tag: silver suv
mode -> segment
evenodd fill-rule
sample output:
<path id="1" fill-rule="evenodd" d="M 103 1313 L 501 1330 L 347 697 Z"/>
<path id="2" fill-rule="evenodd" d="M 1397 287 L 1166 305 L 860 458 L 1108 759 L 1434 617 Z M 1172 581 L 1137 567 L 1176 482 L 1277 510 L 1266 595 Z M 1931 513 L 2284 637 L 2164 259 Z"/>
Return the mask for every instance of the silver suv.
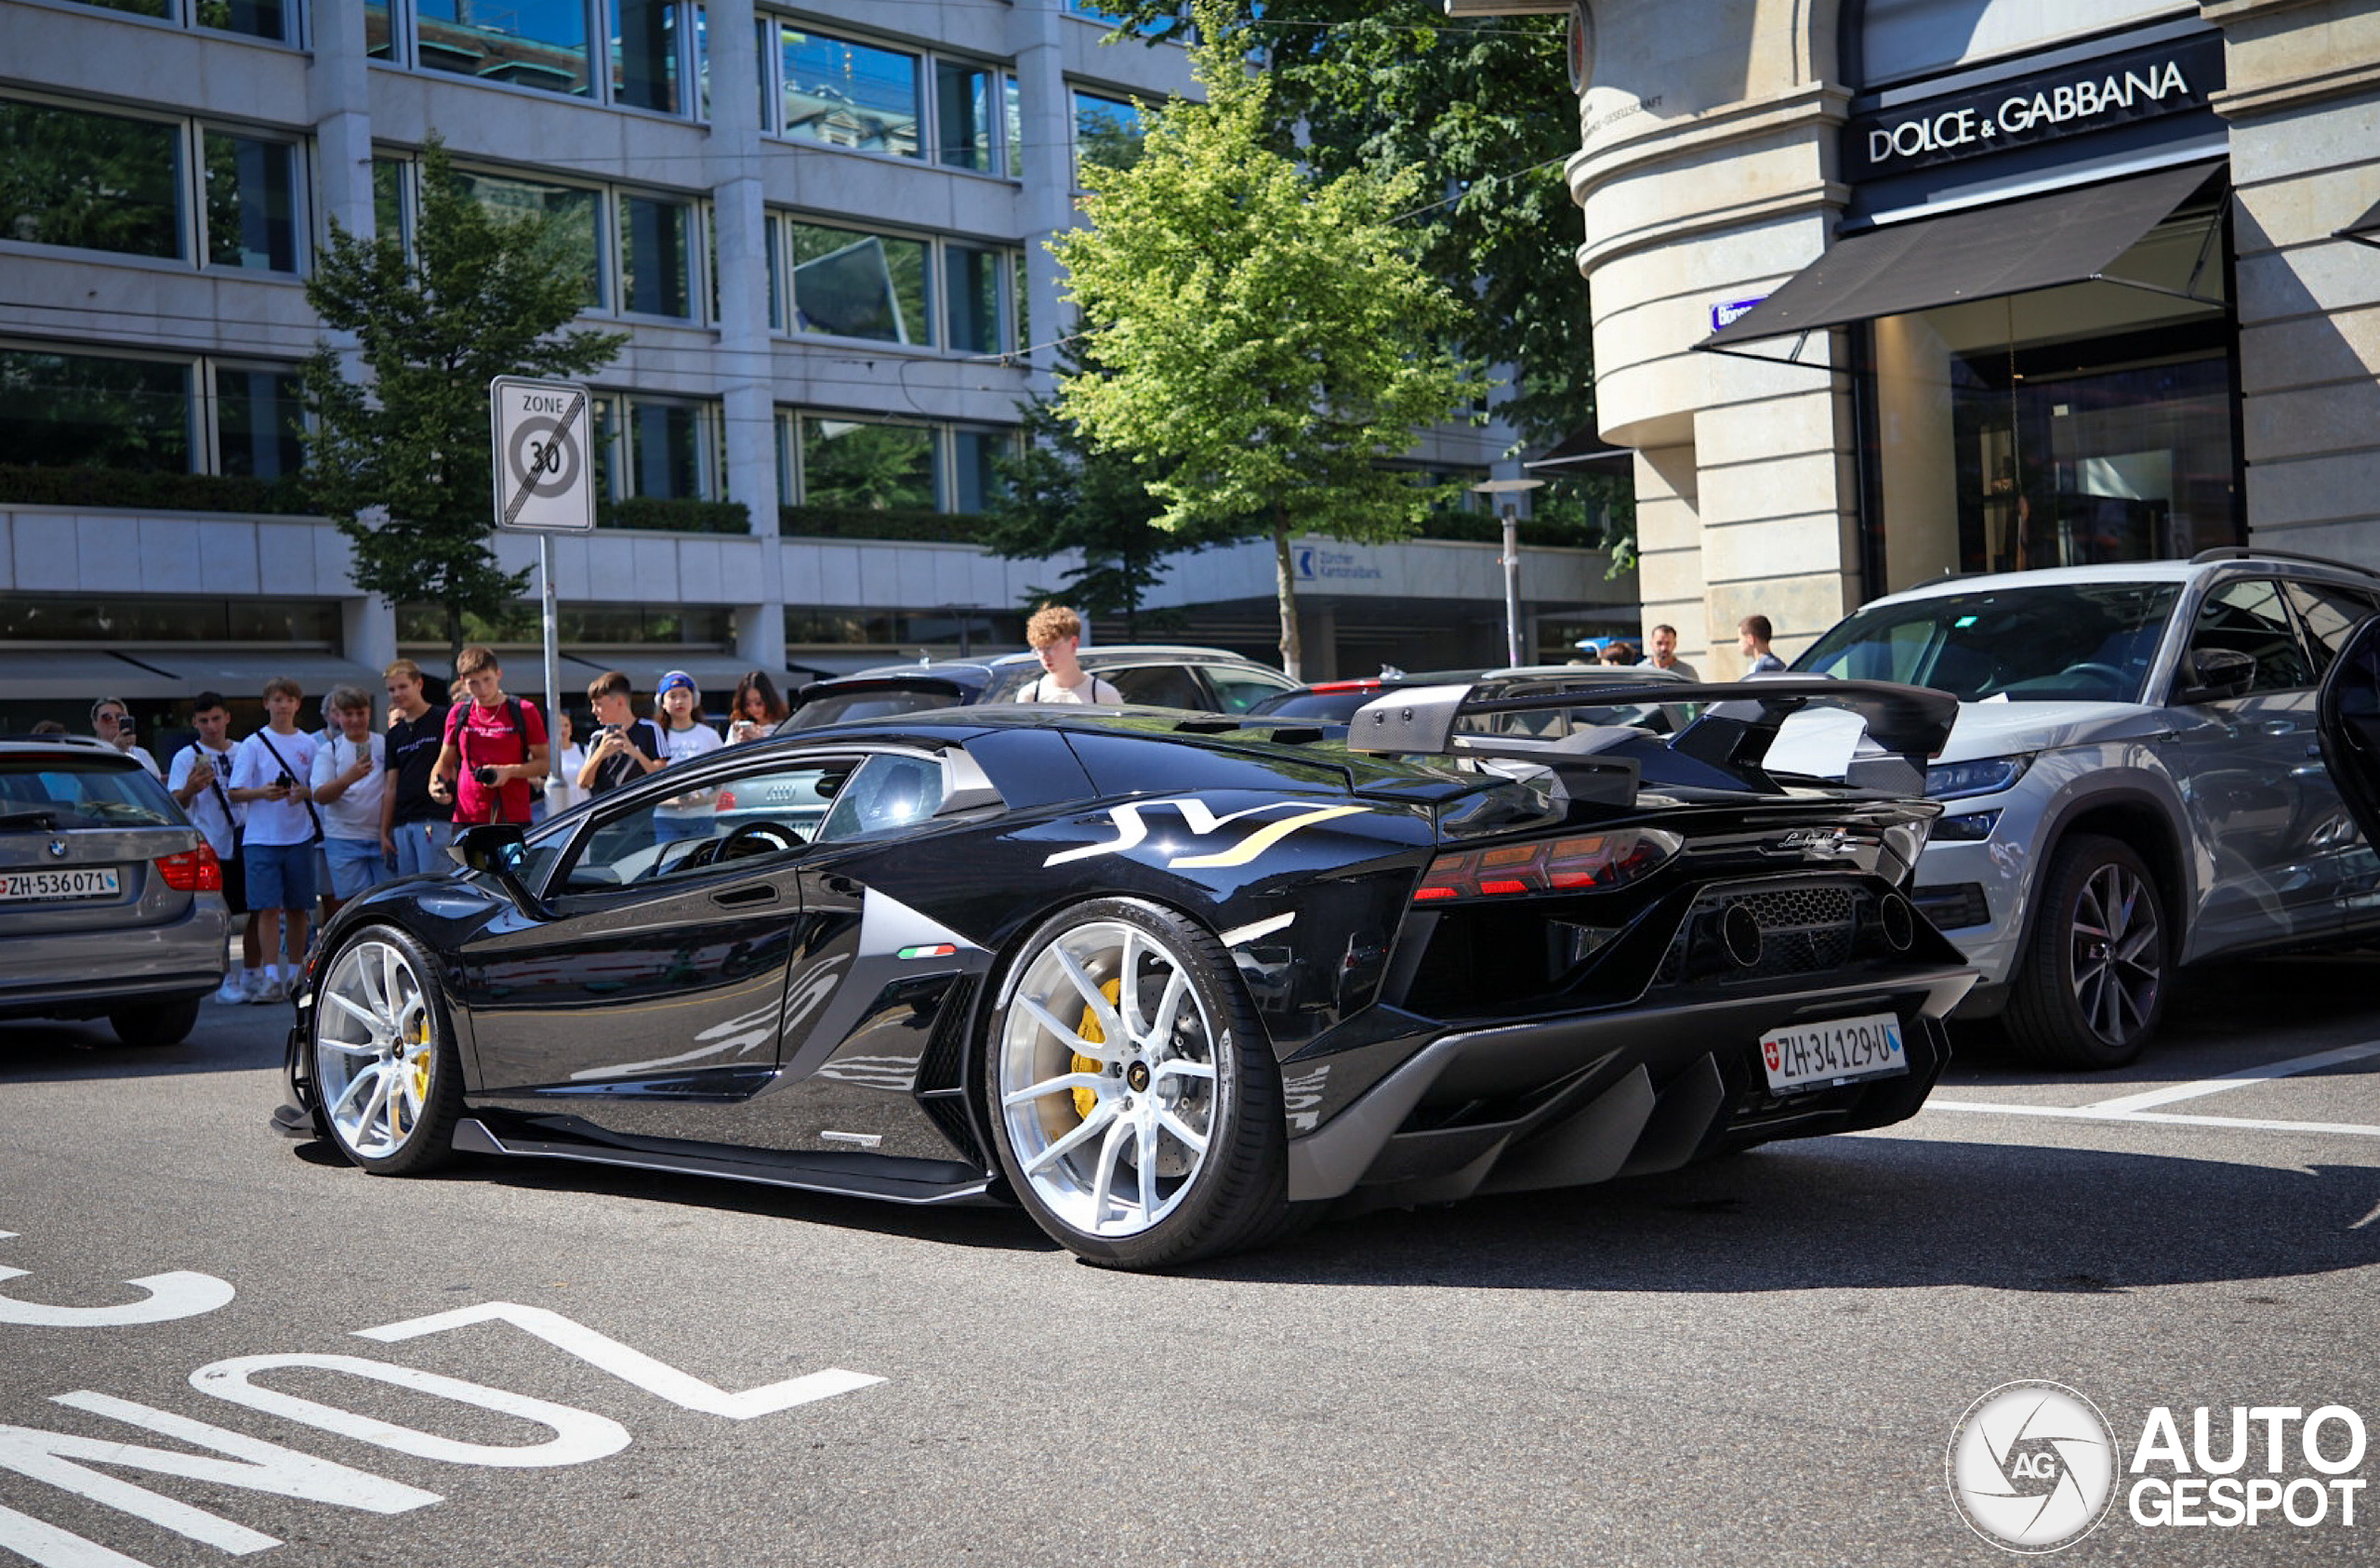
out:
<path id="1" fill-rule="evenodd" d="M 1947 579 L 1867 604 L 1830 630 L 1794 663 L 1796 672 L 1911 682 L 1954 692 L 1963 707 L 1947 748 L 1927 772 L 1927 793 L 1947 806 L 1920 863 L 1916 901 L 1983 974 L 1959 1016 L 2003 1015 L 2012 1041 L 2040 1061 L 2087 1069 L 2129 1062 L 2155 1032 L 2175 966 L 2218 955 L 2310 942 L 2380 927 L 2380 866 L 2330 781 L 2317 743 L 2316 686 L 2355 625 L 2380 607 L 2380 578 L 2351 566 L 2231 548 L 2175 560 Z"/>
<path id="2" fill-rule="evenodd" d="M 226 967 L 228 917 L 217 857 L 163 785 L 128 756 L 96 739 L 58 737 L 36 740 L 0 740 L 0 1018 L 107 1019 L 120 1040 L 139 1047 L 177 1045 L 192 1032 L 201 1001 L 219 983 Z"/>

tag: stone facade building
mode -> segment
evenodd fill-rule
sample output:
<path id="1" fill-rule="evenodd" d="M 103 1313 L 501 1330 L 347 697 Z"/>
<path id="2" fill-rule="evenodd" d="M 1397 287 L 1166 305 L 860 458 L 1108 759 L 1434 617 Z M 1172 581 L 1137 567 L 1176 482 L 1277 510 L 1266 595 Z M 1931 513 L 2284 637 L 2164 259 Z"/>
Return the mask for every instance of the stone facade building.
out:
<path id="1" fill-rule="evenodd" d="M 1739 617 L 1767 613 L 1788 655 L 1858 602 L 1945 573 L 2165 556 L 2245 542 L 2380 565 L 2380 4 L 2373 0 L 1587 0 L 1571 10 L 1582 143 L 1567 172 L 1585 228 L 1577 260 L 1592 295 L 1601 437 L 1633 453 L 1645 620 L 1679 626 L 1685 654 L 1713 673 L 1733 673 Z M 1551 8 L 1449 1 L 1455 12 Z"/>

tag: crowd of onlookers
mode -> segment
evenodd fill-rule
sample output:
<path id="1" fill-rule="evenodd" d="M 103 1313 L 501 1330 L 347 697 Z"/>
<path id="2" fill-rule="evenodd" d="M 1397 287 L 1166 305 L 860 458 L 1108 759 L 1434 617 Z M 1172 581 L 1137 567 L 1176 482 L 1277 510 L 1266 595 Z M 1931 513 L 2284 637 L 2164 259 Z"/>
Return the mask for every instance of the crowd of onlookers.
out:
<path id="1" fill-rule="evenodd" d="M 284 1001 L 297 978 L 312 925 L 384 879 L 442 867 L 456 827 L 489 823 L 528 824 L 675 763 L 774 731 L 788 707 L 770 675 L 754 669 L 737 686 L 724 734 L 705 718 L 698 683 L 681 669 L 659 678 L 651 718 L 637 717 L 629 675 L 607 670 L 587 689 L 594 726 L 582 747 L 567 710 L 549 718 L 536 701 L 508 694 L 496 653 L 477 644 L 457 654 L 449 704 L 432 703 L 419 665 L 401 658 L 385 670 L 386 712 L 376 726 L 374 695 L 359 686 L 338 685 L 321 700 L 318 729 L 301 723 L 305 694 L 293 679 L 269 679 L 261 692 L 265 723 L 234 743 L 230 705 L 219 692 L 198 693 L 188 711 L 192 735 L 160 758 L 139 744 L 129 704 L 104 697 L 90 709 L 92 732 L 158 776 L 200 830 L 223 866 L 225 898 L 235 916 L 244 916 L 241 965 L 226 976 L 217 1002 Z M 656 814 L 663 832 L 707 833 L 709 797 L 701 792 L 668 798 Z M 45 719 L 33 733 L 66 733 L 65 724 Z"/>

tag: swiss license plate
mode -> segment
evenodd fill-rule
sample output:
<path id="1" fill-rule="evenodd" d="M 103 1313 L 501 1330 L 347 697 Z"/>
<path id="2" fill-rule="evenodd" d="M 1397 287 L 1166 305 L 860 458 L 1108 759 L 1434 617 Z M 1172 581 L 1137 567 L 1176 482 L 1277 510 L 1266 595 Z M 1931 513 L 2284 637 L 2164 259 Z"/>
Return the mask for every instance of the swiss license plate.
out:
<path id="1" fill-rule="evenodd" d="M 1837 1085 L 1867 1078 L 1903 1074 L 1909 1072 L 1900 1022 L 1895 1015 L 1887 1013 L 1811 1023 L 1771 1032 L 1761 1038 L 1762 1060 L 1772 1092 Z"/>
<path id="2" fill-rule="evenodd" d="M 117 896 L 121 887 L 118 869 L 107 868 L 44 869 L 0 871 L 0 902 L 87 899 Z"/>

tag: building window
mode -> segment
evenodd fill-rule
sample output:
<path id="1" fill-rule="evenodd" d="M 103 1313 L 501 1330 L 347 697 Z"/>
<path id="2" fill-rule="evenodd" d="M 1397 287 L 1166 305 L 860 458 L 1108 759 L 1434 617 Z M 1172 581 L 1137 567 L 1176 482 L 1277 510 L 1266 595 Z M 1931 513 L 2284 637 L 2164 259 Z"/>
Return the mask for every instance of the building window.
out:
<path id="1" fill-rule="evenodd" d="M 166 20 L 175 24 L 231 33 L 284 42 L 290 38 L 288 14 L 283 0 L 193 0 L 187 16 L 179 0 L 84 0 L 96 7 Z"/>
<path id="2" fill-rule="evenodd" d="M 296 188 L 296 149 L 288 144 L 209 128 L 203 132 L 204 174 L 209 263 L 218 266 L 288 273 L 298 270 L 298 225 Z"/>
<path id="3" fill-rule="evenodd" d="M 192 364 L 187 361 L 115 358 L 19 349 L 0 349 L 0 448 L 11 461 L 50 467 L 86 467 L 152 472 L 187 472 L 192 468 Z"/>
<path id="4" fill-rule="evenodd" d="M 390 0 L 364 0 L 364 6 L 367 56 L 372 59 L 394 61 L 397 58 L 395 50 L 395 34 L 392 25 Z"/>
<path id="5" fill-rule="evenodd" d="M 691 208 L 684 203 L 624 193 L 619 200 L 623 309 L 626 312 L 685 319 L 692 316 L 691 257 L 690 250 Z"/>
<path id="6" fill-rule="evenodd" d="M 1005 284 L 1012 270 L 1012 254 L 953 244 L 945 245 L 945 343 L 952 349 L 986 354 L 1006 352 L 1013 341 L 1006 330 Z"/>
<path id="7" fill-rule="evenodd" d="M 179 125 L 0 99 L 0 238 L 128 255 L 185 258 L 181 209 L 183 135 Z"/>
<path id="8" fill-rule="evenodd" d="M 602 264 L 601 196 L 597 191 L 535 180 L 518 177 L 457 169 L 456 173 L 467 193 L 499 217 L 519 217 L 550 214 L 558 216 L 558 242 L 579 259 L 588 282 L 587 304 L 600 310 L 605 305 L 604 277 Z"/>
<path id="9" fill-rule="evenodd" d="M 1122 167 L 1139 160 L 1145 133 L 1139 108 L 1131 102 L 1077 88 L 1073 92 L 1078 169 L 1090 165 Z"/>
<path id="10" fill-rule="evenodd" d="M 0 349 L 0 451 L 8 462 L 144 472 L 208 472 L 270 479 L 294 475 L 302 468 L 303 407 L 298 371 L 289 365 L 223 364 L 207 358 L 120 357 L 20 347 Z"/>
<path id="11" fill-rule="evenodd" d="M 417 63 L 424 68 L 583 98 L 592 94 L 586 11 L 574 0 L 552 4 L 498 5 L 481 0 L 416 0 Z"/>
<path id="12" fill-rule="evenodd" d="M 303 401 L 299 376 L 291 369 L 217 365 L 214 374 L 218 472 L 271 479 L 297 476 L 303 468 Z"/>
<path id="13" fill-rule="evenodd" d="M 980 514 L 1004 488 L 998 468 L 1000 459 L 1015 455 L 1019 438 L 1014 430 L 981 429 L 961 427 L 953 430 L 953 484 L 951 511 Z"/>
<path id="14" fill-rule="evenodd" d="M 412 193 L 407 177 L 407 165 L 400 160 L 375 157 L 372 169 L 376 237 L 397 239 L 410 254 L 412 244 L 411 211 Z"/>
<path id="15" fill-rule="evenodd" d="M 920 112 L 918 56 L 786 24 L 779 28 L 781 134 L 790 138 L 840 148 L 919 157 Z"/>
<path id="16" fill-rule="evenodd" d="M 291 37 L 284 0 L 195 0 L 195 20 L 199 27 L 284 42 Z"/>
<path id="17" fill-rule="evenodd" d="M 907 344 L 929 344 L 933 340 L 928 304 L 928 244 L 922 241 L 787 219 L 787 226 L 792 259 L 791 321 L 795 331 Z"/>
<path id="18" fill-rule="evenodd" d="M 628 396 L 598 396 L 593 408 L 598 459 L 598 494 L 612 498 L 711 499 L 721 493 L 718 478 L 723 467 L 718 446 L 720 427 L 713 405 Z"/>
<path id="19" fill-rule="evenodd" d="M 614 102 L 670 113 L 680 112 L 681 6 L 675 0 L 609 0 L 611 73 Z"/>
<path id="20" fill-rule="evenodd" d="M 806 504 L 872 509 L 935 509 L 938 501 L 934 430 L 931 428 L 805 413 L 800 418 L 801 498 Z"/>

